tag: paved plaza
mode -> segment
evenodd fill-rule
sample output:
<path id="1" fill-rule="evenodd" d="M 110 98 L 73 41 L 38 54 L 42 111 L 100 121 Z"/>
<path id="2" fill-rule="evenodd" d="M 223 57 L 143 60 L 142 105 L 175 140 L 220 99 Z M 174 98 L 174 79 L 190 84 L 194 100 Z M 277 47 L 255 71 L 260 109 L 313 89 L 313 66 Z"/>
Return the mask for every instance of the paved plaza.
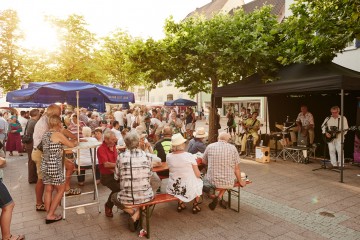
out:
<path id="1" fill-rule="evenodd" d="M 241 191 L 241 204 L 240 213 L 219 207 L 212 211 L 207 206 L 210 200 L 205 197 L 201 205 L 202 211 L 196 215 L 192 215 L 190 203 L 185 211 L 178 213 L 175 202 L 163 204 L 156 206 L 151 222 L 152 232 L 151 239 L 252 239 L 256 240 L 275 239 L 281 240 L 296 239 L 360 239 L 360 176 L 360 166 L 347 165 L 344 171 L 344 183 L 339 182 L 340 177 L 338 172 L 323 169 L 316 171 L 311 171 L 320 166 L 318 160 L 312 160 L 310 164 L 301 164 L 290 161 L 279 160 L 264 164 L 256 162 L 252 159 L 241 159 L 241 170 L 246 172 L 252 182 Z M 4 181 L 11 193 L 16 203 L 12 223 L 12 233 L 26 234 L 26 239 L 134 239 L 140 238 L 135 234 L 129 231 L 127 225 L 127 216 L 121 211 L 114 211 L 114 218 L 107 218 L 104 213 L 104 204 L 110 192 L 106 187 L 99 185 L 99 190 L 102 212 L 98 213 L 97 206 L 66 210 L 66 220 L 47 225 L 45 223 L 45 212 L 35 212 L 35 206 L 34 185 L 27 184 L 27 156 L 20 157 L 16 155 L 8 158 Z M 91 195 L 79 197 L 73 197 L 69 201 L 73 203 L 90 200 Z M 92 184 L 88 175 L 83 191 L 91 189 Z M 165 179 L 161 190 L 165 191 L 166 181 Z M 76 185 L 76 177 L 71 181 Z M 202 120 L 198 123 L 206 126 Z"/>

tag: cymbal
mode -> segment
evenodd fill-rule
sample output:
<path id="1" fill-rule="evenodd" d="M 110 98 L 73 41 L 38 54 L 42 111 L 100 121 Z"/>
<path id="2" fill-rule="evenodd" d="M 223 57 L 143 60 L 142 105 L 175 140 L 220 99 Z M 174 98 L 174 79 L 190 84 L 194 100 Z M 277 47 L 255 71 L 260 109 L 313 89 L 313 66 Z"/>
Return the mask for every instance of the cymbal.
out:
<path id="1" fill-rule="evenodd" d="M 284 127 L 284 125 L 279 124 L 275 124 L 275 127 L 282 131 L 283 131 Z"/>

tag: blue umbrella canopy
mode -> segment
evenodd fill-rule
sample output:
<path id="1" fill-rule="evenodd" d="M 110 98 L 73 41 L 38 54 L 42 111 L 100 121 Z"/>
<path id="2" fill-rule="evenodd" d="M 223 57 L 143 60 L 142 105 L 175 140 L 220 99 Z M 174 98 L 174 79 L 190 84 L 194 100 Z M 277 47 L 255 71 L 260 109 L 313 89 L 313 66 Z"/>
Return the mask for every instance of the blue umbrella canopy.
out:
<path id="1" fill-rule="evenodd" d="M 169 101 L 167 101 L 163 104 L 166 106 L 196 106 L 197 104 L 197 103 L 191 100 L 185 99 L 180 98 L 180 99 Z"/>
<path id="2" fill-rule="evenodd" d="M 118 104 L 122 103 L 135 102 L 135 98 L 133 93 L 96 84 L 89 83 L 77 80 L 72 81 L 48 83 L 44 82 L 30 83 L 29 88 L 10 92 L 7 95 L 6 100 L 11 103 L 25 103 L 29 102 L 51 104 L 51 103 L 60 102 L 70 104 L 76 106 L 77 104 L 76 92 L 79 91 L 79 106 L 87 108 L 95 108 L 100 110 L 98 111 L 105 111 L 105 103 L 111 103 Z"/>

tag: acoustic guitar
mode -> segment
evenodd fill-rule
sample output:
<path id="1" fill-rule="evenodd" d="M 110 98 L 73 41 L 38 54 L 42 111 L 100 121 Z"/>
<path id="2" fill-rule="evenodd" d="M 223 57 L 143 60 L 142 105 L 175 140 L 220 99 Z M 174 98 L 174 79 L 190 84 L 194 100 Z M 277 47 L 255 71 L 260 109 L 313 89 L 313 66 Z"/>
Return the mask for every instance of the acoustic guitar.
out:
<path id="1" fill-rule="evenodd" d="M 335 126 L 331 126 L 326 128 L 326 133 L 322 135 L 324 135 L 324 138 L 328 143 L 332 141 L 336 138 L 337 138 L 338 134 L 342 132 L 349 131 L 360 130 L 360 127 L 356 126 L 352 126 L 347 129 L 341 130 L 337 130 L 339 129 Z M 331 134 L 330 135 L 330 137 L 327 137 L 326 134 L 327 133 Z"/>

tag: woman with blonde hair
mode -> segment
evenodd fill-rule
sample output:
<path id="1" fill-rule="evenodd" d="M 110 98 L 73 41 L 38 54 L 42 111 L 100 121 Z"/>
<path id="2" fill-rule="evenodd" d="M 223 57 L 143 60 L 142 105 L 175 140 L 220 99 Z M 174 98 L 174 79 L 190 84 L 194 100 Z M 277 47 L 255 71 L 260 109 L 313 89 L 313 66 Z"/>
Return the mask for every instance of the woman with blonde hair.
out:
<path id="1" fill-rule="evenodd" d="M 64 145 L 68 147 L 74 147 L 78 144 L 77 141 L 73 140 L 70 141 L 61 131 L 63 127 L 61 119 L 59 116 L 51 115 L 48 121 L 49 126 L 49 130 L 44 134 L 42 139 L 43 151 L 41 165 L 41 170 L 43 177 L 42 179 L 45 186 L 44 202 L 47 213 L 45 223 L 48 224 L 61 220 L 63 216 L 55 214 L 56 209 L 60 202 L 62 197 L 65 190 L 65 178 L 63 170 L 63 164 L 62 160 L 63 148 Z M 56 193 L 53 198 L 53 191 L 56 190 Z"/>
<path id="2" fill-rule="evenodd" d="M 177 209 L 178 212 L 180 212 L 186 208 L 185 202 L 189 202 L 194 200 L 192 209 L 192 213 L 195 214 L 201 211 L 201 209 L 198 205 L 201 203 L 199 201 L 202 194 L 203 183 L 200 177 L 200 172 L 194 155 L 185 151 L 185 143 L 186 141 L 180 133 L 177 133 L 172 136 L 171 140 L 172 152 L 167 155 L 166 159 L 169 169 L 169 178 L 166 190 L 167 193 L 176 197 L 179 199 Z"/>

